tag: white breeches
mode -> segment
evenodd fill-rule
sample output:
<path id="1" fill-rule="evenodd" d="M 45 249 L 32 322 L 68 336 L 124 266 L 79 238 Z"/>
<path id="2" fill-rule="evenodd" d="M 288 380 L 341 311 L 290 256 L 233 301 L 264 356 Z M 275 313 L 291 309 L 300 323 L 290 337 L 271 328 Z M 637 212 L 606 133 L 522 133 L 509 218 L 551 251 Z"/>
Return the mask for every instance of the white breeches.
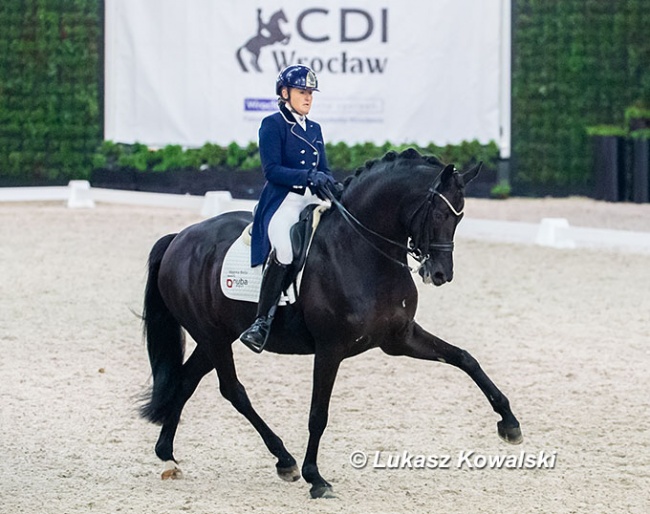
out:
<path id="1" fill-rule="evenodd" d="M 299 216 L 303 209 L 311 204 L 323 203 L 317 196 L 312 194 L 308 187 L 303 195 L 289 192 L 271 219 L 268 228 L 268 235 L 272 249 L 275 249 L 278 262 L 285 265 L 290 264 L 293 260 L 293 254 L 290 237 L 290 232 L 291 226 L 299 220 Z"/>

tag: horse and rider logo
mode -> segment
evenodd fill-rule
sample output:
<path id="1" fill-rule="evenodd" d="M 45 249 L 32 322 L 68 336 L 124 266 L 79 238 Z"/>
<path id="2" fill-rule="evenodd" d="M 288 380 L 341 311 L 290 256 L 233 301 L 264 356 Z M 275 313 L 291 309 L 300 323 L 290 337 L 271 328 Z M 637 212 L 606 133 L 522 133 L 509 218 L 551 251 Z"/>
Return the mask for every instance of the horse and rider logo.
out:
<path id="1" fill-rule="evenodd" d="M 291 35 L 283 33 L 280 23 L 288 21 L 284 11 L 281 9 L 272 14 L 265 24 L 262 19 L 262 9 L 257 9 L 257 34 L 251 38 L 237 50 L 236 55 L 238 61 L 243 71 L 246 72 L 253 70 L 257 72 L 262 72 L 259 61 L 262 48 L 278 43 L 285 45 L 289 43 Z"/>

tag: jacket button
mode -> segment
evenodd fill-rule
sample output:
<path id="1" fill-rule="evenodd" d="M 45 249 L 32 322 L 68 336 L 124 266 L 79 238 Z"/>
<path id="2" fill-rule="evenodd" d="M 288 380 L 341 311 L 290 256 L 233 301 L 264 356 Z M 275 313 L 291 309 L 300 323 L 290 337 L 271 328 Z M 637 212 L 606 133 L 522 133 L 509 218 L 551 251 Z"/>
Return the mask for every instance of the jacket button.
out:
<path id="1" fill-rule="evenodd" d="M 316 165 L 316 162 L 313 162 L 311 163 L 313 167 L 314 166 Z"/>
<path id="2" fill-rule="evenodd" d="M 302 160 L 301 159 L 300 164 L 304 164 L 303 165 L 306 163 L 304 162 L 306 161 Z"/>
<path id="3" fill-rule="evenodd" d="M 315 151 L 314 150 L 313 155 L 318 155 L 318 153 L 319 152 Z"/>
<path id="4" fill-rule="evenodd" d="M 305 149 L 301 150 L 300 154 L 301 152 L 301 154 L 305 154 L 305 150 L 303 150 Z"/>

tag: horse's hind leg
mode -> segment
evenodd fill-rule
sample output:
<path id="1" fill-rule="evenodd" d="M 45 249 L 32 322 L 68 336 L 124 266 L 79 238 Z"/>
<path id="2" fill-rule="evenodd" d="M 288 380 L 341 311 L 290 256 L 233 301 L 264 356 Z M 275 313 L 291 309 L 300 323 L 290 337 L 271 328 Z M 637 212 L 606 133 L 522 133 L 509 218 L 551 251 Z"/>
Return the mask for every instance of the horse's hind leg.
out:
<path id="1" fill-rule="evenodd" d="M 283 442 L 271 429 L 257 413 L 252 406 L 243 385 L 239 382 L 236 372 L 231 345 L 211 345 L 210 354 L 218 375 L 221 394 L 250 422 L 260 435 L 268 449 L 277 459 L 276 467 L 278 475 L 284 480 L 290 482 L 297 481 L 300 477 L 300 473 L 294 458 L 286 449 Z"/>
<path id="2" fill-rule="evenodd" d="M 510 408 L 508 399 L 496 386 L 485 373 L 475 358 L 466 351 L 450 344 L 424 330 L 416 323 L 412 323 L 409 327 L 406 337 L 398 341 L 392 341 L 381 348 L 389 355 L 403 355 L 426 360 L 434 360 L 452 365 L 466 372 L 473 380 L 485 395 L 493 408 L 502 418 L 498 423 L 498 434 L 505 441 L 512 444 L 520 444 L 523 440 L 519 423 Z"/>
<path id="3" fill-rule="evenodd" d="M 203 377 L 215 367 L 205 354 L 200 347 L 196 347 L 192 354 L 183 366 L 181 383 L 174 399 L 174 406 L 168 421 L 163 424 L 155 449 L 156 454 L 165 464 L 165 468 L 162 474 L 162 480 L 182 478 L 182 474 L 173 453 L 173 443 L 183 407 L 194 392 Z"/>

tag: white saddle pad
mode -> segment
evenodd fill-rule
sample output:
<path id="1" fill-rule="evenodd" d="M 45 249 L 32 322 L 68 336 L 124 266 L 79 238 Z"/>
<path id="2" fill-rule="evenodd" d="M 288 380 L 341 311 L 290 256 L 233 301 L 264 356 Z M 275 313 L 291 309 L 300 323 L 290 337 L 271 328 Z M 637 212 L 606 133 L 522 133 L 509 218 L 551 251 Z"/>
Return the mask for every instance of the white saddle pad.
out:
<path id="1" fill-rule="evenodd" d="M 258 303 L 263 273 L 263 265 L 254 268 L 250 266 L 251 255 L 250 238 L 250 224 L 232 245 L 225 256 L 220 278 L 221 289 L 225 296 L 230 299 Z M 279 306 L 296 302 L 294 287 L 290 287 L 287 295 L 283 295 L 280 300 Z"/>

